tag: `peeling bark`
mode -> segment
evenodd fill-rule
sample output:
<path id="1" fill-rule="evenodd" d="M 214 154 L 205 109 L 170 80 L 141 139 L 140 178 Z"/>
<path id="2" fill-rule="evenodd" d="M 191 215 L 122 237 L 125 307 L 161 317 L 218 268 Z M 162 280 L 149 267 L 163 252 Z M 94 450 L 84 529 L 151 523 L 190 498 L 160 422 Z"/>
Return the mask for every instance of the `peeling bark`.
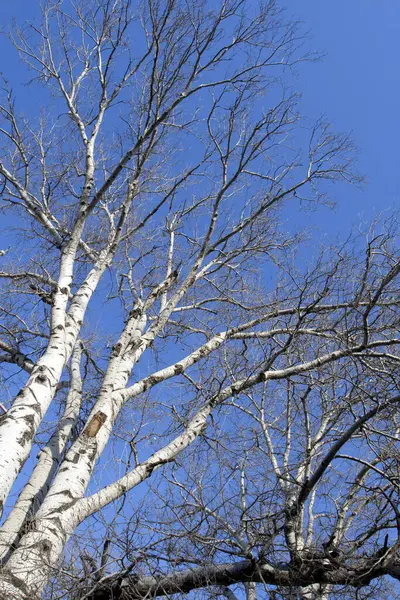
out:
<path id="1" fill-rule="evenodd" d="M 107 420 L 107 415 L 99 410 L 92 418 L 83 433 L 85 435 L 88 437 L 95 437 L 100 429 Z"/>

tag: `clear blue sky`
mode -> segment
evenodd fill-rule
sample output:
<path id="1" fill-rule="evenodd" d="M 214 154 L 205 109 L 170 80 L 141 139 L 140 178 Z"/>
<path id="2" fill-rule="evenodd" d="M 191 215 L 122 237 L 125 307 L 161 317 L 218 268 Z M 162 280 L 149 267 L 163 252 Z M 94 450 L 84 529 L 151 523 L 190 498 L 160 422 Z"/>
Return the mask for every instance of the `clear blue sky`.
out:
<path id="1" fill-rule="evenodd" d="M 344 230 L 363 212 L 367 220 L 377 211 L 400 206 L 400 193 L 398 184 L 400 124 L 399 116 L 400 72 L 398 63 L 400 55 L 400 3 L 387 0 L 336 0 L 332 2 L 320 0 L 282 0 L 281 4 L 287 7 L 288 13 L 298 17 L 311 35 L 305 46 L 307 50 L 326 53 L 320 63 L 305 64 L 298 68 L 298 89 L 303 92 L 302 111 L 311 121 L 323 114 L 332 122 L 336 131 L 351 131 L 359 150 L 359 171 L 368 179 L 362 191 L 347 187 L 339 187 L 333 192 L 338 205 L 335 217 L 325 209 L 312 217 L 322 230 L 326 227 L 328 232 Z M 41 100 L 39 91 L 32 88 L 20 87 L 18 82 L 25 74 L 9 44 L 4 38 L 0 38 L 1 71 L 11 82 L 19 98 L 19 105 L 25 114 L 36 113 Z M 37 0 L 3 0 L 0 4 L 0 21 L 6 29 L 14 17 L 20 24 L 27 18 L 32 18 L 37 10 Z"/>
<path id="2" fill-rule="evenodd" d="M 302 111 L 312 118 L 322 112 L 332 121 L 336 130 L 351 131 L 359 150 L 359 171 L 366 176 L 366 184 L 362 191 L 346 187 L 341 189 L 336 198 L 339 203 L 335 226 L 346 228 L 346 222 L 356 221 L 358 213 L 364 212 L 367 217 L 380 210 L 400 206 L 399 173 L 400 153 L 399 149 L 400 129 L 399 109 L 400 81 L 399 59 L 400 55 L 400 6 L 398 2 L 367 0 L 336 0 L 332 2 L 318 0 L 286 1 L 289 12 L 296 14 L 310 31 L 309 49 L 325 52 L 324 58 L 320 63 L 303 66 L 300 70 L 300 86 L 303 92 Z"/>

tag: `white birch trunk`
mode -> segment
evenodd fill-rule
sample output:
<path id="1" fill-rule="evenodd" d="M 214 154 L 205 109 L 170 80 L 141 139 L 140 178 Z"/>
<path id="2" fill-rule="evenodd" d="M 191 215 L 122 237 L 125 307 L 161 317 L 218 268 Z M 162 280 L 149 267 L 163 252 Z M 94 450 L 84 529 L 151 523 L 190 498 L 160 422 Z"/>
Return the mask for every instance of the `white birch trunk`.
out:
<path id="1" fill-rule="evenodd" d="M 97 265 L 93 268 L 80 288 L 73 298 L 67 314 L 66 309 L 72 275 L 72 257 L 67 261 L 70 271 L 65 274 L 65 268 L 61 268 L 60 281 L 66 284 L 56 295 L 52 311 L 52 332 L 47 350 L 37 363 L 27 383 L 21 390 L 7 414 L 0 421 L 0 456 L 5 457 L 0 463 L 0 518 L 3 511 L 4 502 L 23 465 L 28 457 L 32 446 L 34 435 L 54 396 L 64 368 L 71 354 L 80 330 L 87 306 L 108 263 L 108 248 L 101 256 Z"/>
<path id="2" fill-rule="evenodd" d="M 16 398 L 12 406 L 0 423 L 0 454 L 3 458 L 0 464 L 0 517 L 3 510 L 3 505 L 17 476 L 30 453 L 34 436 L 37 429 L 53 398 L 65 364 L 66 356 L 66 347 L 63 339 L 57 338 L 52 344 L 35 367 L 31 376 Z"/>
<path id="3" fill-rule="evenodd" d="M 0 529 L 0 562 L 6 563 L 18 539 L 21 535 L 23 526 L 28 526 L 27 520 L 31 520 L 42 503 L 61 460 L 72 429 L 79 414 L 81 399 L 82 386 L 80 372 L 81 346 L 77 344 L 73 353 L 71 364 L 71 386 L 67 399 L 64 413 L 58 428 L 51 437 L 47 445 L 40 451 L 36 465 L 29 480 L 23 489 L 15 505 Z"/>
<path id="4" fill-rule="evenodd" d="M 66 312 L 73 272 L 74 261 L 83 226 L 76 228 L 74 235 L 62 256 L 57 289 L 54 298 L 51 313 L 51 334 L 47 349 L 36 365 L 26 385 L 21 390 L 7 414 L 0 424 L 0 456 L 6 457 L 0 464 L 0 517 L 3 510 L 4 503 L 17 476 L 30 453 L 35 433 L 53 398 L 64 367 L 69 357 L 76 338 L 77 331 L 73 339 L 68 342 L 65 333 L 65 322 Z"/>
<path id="5" fill-rule="evenodd" d="M 329 586 L 317 584 L 315 584 L 302 588 L 300 596 L 302 600 L 329 600 Z"/>

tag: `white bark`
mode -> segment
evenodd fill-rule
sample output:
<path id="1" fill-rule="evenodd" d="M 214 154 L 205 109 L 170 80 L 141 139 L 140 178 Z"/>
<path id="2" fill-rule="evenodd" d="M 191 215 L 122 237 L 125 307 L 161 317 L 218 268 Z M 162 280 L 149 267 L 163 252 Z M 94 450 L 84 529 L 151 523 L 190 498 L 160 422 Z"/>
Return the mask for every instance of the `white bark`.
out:
<path id="1" fill-rule="evenodd" d="M 0 453 L 3 458 L 0 465 L 0 515 L 2 512 L 3 504 L 16 478 L 29 454 L 32 445 L 33 437 L 55 393 L 65 362 L 63 340 L 53 341 L 52 347 L 38 362 L 28 382 L 18 395 L 10 409 L 0 423 Z"/>
<path id="2" fill-rule="evenodd" d="M 245 584 L 246 594 L 246 600 L 256 600 L 257 596 L 257 592 L 256 583 L 252 582 L 248 582 L 250 583 Z"/>
<path id="3" fill-rule="evenodd" d="M 79 241 L 82 227 L 77 227 L 74 240 L 75 245 L 71 251 L 65 253 L 65 259 L 62 263 L 59 280 L 59 290 L 54 296 L 54 304 L 52 308 L 52 331 L 47 350 L 36 364 L 28 381 L 21 390 L 10 409 L 0 423 L 0 455 L 7 457 L 0 464 L 0 516 L 2 513 L 4 502 L 31 449 L 34 435 L 54 396 L 64 367 L 70 356 L 80 330 L 87 306 L 108 264 L 110 257 L 108 248 L 100 257 L 98 263 L 91 271 L 82 285 L 73 297 L 67 314 L 66 310 L 72 276 L 73 261 Z"/>
<path id="4" fill-rule="evenodd" d="M 31 449 L 34 435 L 54 396 L 64 367 L 70 355 L 80 328 L 75 322 L 74 333 L 67 338 L 65 324 L 66 312 L 73 272 L 75 256 L 83 228 L 84 221 L 76 223 L 75 229 L 70 241 L 64 251 L 61 259 L 57 290 L 54 294 L 54 298 L 51 313 L 51 331 L 49 343 L 46 352 L 38 361 L 27 383 L 17 397 L 7 414 L 0 424 L 0 455 L 8 457 L 0 463 L 0 515 L 5 500 Z"/>
<path id="5" fill-rule="evenodd" d="M 39 452 L 36 465 L 28 482 L 24 487 L 10 513 L 0 528 L 0 562 L 5 562 L 15 546 L 22 532 L 22 527 L 29 527 L 29 521 L 33 519 L 37 510 L 41 505 L 51 484 L 54 475 L 60 463 L 72 429 L 76 422 L 81 404 L 82 385 L 80 371 L 81 348 L 79 341 L 74 350 L 71 361 L 71 382 L 64 412 L 57 429 L 51 437 L 47 445 Z"/>
<path id="6" fill-rule="evenodd" d="M 301 588 L 300 596 L 301 600 L 329 600 L 329 586 L 316 584 Z"/>

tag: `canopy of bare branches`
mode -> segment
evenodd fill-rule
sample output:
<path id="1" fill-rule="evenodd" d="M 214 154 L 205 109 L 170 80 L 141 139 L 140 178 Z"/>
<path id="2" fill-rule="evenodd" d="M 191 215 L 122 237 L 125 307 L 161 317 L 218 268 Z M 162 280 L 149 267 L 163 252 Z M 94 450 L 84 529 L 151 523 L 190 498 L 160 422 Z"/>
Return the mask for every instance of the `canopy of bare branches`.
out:
<path id="1" fill-rule="evenodd" d="M 8 35 L 43 103 L 24 115 L 10 81 L 3 80 L 0 110 L 0 213 L 7 242 L 0 253 L 0 509 L 0 598 L 15 599 L 137 599 L 191 592 L 205 598 L 293 600 L 388 597 L 400 578 L 400 492 L 399 285 L 398 221 L 396 214 L 344 233 L 343 240 L 323 245 L 300 226 L 306 210 L 328 203 L 332 184 L 359 183 L 352 166 L 353 148 L 348 136 L 335 134 L 324 120 L 309 127 L 299 116 L 290 76 L 299 61 L 314 59 L 302 52 L 302 31 L 274 1 L 223 0 L 215 4 L 206 0 L 45 0 L 34 23 L 15 25 Z"/>

